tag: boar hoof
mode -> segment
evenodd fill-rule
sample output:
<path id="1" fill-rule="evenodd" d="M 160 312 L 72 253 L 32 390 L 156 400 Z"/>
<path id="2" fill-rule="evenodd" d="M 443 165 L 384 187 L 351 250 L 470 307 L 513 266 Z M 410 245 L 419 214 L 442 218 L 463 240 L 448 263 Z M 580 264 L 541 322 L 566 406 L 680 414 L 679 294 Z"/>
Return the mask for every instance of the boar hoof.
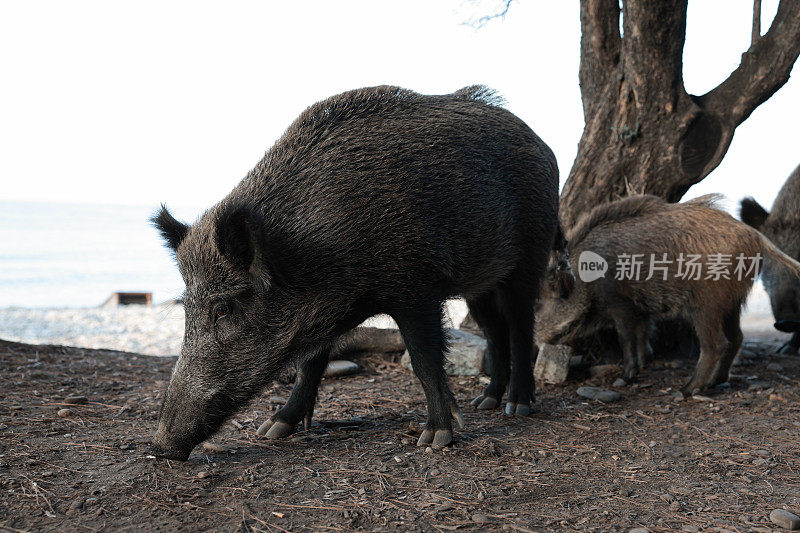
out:
<path id="1" fill-rule="evenodd" d="M 491 410 L 497 408 L 500 404 L 499 400 L 489 396 L 485 396 L 482 394 L 472 400 L 471 405 L 475 407 L 479 410 Z"/>
<path id="2" fill-rule="evenodd" d="M 791 344 L 791 342 L 787 342 L 780 347 L 777 354 L 788 355 L 798 355 L 798 347 Z"/>
<path id="3" fill-rule="evenodd" d="M 269 439 L 278 439 L 283 438 L 291 434 L 294 430 L 294 426 L 280 420 L 270 419 L 263 423 L 258 429 L 256 433 L 260 436 L 265 436 Z"/>
<path id="4" fill-rule="evenodd" d="M 451 430 L 442 429 L 438 430 L 429 429 L 425 429 L 421 435 L 417 443 L 417 447 L 430 446 L 435 449 L 440 449 L 453 443 L 453 434 Z"/>
<path id="5" fill-rule="evenodd" d="M 528 416 L 531 412 L 530 406 L 523 403 L 519 403 L 507 402 L 505 412 L 508 415 L 524 416 Z"/>

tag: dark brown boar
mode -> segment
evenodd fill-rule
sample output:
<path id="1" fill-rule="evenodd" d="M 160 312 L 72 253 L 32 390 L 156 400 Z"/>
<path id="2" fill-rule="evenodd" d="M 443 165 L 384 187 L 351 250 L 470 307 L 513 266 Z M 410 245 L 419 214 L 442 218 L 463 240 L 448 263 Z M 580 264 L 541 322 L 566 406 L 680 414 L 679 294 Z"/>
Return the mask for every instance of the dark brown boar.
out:
<path id="1" fill-rule="evenodd" d="M 768 212 L 752 198 L 746 198 L 741 201 L 740 212 L 741 220 L 760 231 L 786 254 L 796 260 L 800 260 L 800 166 L 798 166 L 784 184 L 773 203 L 772 210 Z M 785 353 L 797 354 L 800 347 L 800 281 L 770 258 L 766 258 L 762 271 L 762 279 L 770 298 L 771 306 L 775 320 L 775 328 L 781 331 L 793 333 L 792 339 L 781 347 L 780 352 Z"/>
<path id="2" fill-rule="evenodd" d="M 756 268 L 760 257 L 769 257 L 797 276 L 800 265 L 785 255 L 758 232 L 715 207 L 715 196 L 705 197 L 679 204 L 671 204 L 653 196 L 634 196 L 597 207 L 581 218 L 567 235 L 570 260 L 579 273 L 573 285 L 560 283 L 561 275 L 555 266 L 549 268 L 541 303 L 537 311 L 536 338 L 539 343 L 569 344 L 603 329 L 616 328 L 624 358 L 623 378 L 632 380 L 651 354 L 648 338 L 652 320 L 683 319 L 692 324 L 700 342 L 701 351 L 694 375 L 684 390 L 693 393 L 727 381 L 730 366 L 743 340 L 739 322 L 741 308 L 757 274 Z M 616 279 L 631 263 L 632 254 L 642 254 L 641 275 L 636 279 Z M 605 275 L 591 282 L 590 252 L 603 258 L 609 267 Z M 726 257 L 730 259 L 727 278 L 717 276 L 710 264 L 721 265 Z M 684 275 L 690 270 L 687 260 L 691 257 L 701 266 L 700 279 Z"/>
<path id="3" fill-rule="evenodd" d="M 508 411 L 526 415 L 533 396 L 531 363 L 534 302 L 542 280 L 557 224 L 558 172 L 553 152 L 520 119 L 498 105 L 490 90 L 473 86 L 449 95 L 425 96 L 401 88 L 384 86 L 347 92 L 315 104 L 305 111 L 234 190 L 192 225 L 181 224 L 163 208 L 154 221 L 173 251 L 186 285 L 184 342 L 161 409 L 154 445 L 159 455 L 183 459 L 290 362 L 297 366 L 297 377 L 290 399 L 261 429 L 269 437 L 287 436 L 300 421 L 310 422 L 322 373 L 337 339 L 373 314 L 386 313 L 396 320 L 428 402 L 428 423 L 417 444 L 439 447 L 452 442 L 452 418 L 462 419 L 443 370 L 445 339 L 442 328 L 442 304 L 448 298 L 461 295 L 494 346 L 494 372 L 483 396 L 499 403 L 508 385 Z"/>

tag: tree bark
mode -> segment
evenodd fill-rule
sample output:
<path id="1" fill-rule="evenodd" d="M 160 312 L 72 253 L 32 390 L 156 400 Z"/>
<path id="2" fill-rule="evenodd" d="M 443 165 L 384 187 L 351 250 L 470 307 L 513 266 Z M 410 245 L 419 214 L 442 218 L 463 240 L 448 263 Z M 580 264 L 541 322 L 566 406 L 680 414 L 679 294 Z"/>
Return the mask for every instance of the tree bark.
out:
<path id="1" fill-rule="evenodd" d="M 785 83 L 800 52 L 800 0 L 781 0 L 775 19 L 767 33 L 757 39 L 743 55 L 740 66 L 720 85 L 705 95 L 688 95 L 683 84 L 682 56 L 685 39 L 687 0 L 624 0 L 621 14 L 617 0 L 581 0 L 581 60 L 579 74 L 585 122 L 577 156 L 562 192 L 561 217 L 567 227 L 572 226 L 580 215 L 600 203 L 639 193 L 653 194 L 674 202 L 679 200 L 691 186 L 699 182 L 718 166 L 728 149 L 736 127 Z M 622 34 L 619 29 L 620 13 L 622 17 Z"/>

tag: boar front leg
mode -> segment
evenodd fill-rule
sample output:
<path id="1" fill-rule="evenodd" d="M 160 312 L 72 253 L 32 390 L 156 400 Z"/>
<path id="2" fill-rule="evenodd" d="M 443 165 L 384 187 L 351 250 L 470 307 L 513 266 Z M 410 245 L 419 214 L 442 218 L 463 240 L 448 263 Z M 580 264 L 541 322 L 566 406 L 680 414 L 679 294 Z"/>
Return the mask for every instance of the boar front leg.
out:
<path id="1" fill-rule="evenodd" d="M 455 418 L 461 428 L 465 423 L 447 383 L 447 379 L 444 369 L 445 340 L 441 314 L 442 302 L 424 302 L 426 308 L 418 312 L 391 313 L 397 323 L 409 353 L 413 370 L 421 383 L 427 400 L 428 414 L 427 424 L 418 441 L 417 446 L 430 446 L 436 449 L 449 445 L 453 440 L 453 434 L 451 418 Z"/>
<path id="2" fill-rule="evenodd" d="M 273 439 L 283 438 L 292 433 L 298 423 L 302 420 L 306 430 L 310 427 L 319 386 L 323 374 L 329 360 L 328 349 L 314 354 L 303 360 L 298 366 L 294 387 L 287 403 L 257 429 L 257 434 Z"/>
<path id="3" fill-rule="evenodd" d="M 630 384 L 636 377 L 648 358 L 649 344 L 647 336 L 649 329 L 649 319 L 628 304 L 617 304 L 610 309 L 623 353 L 623 369 L 622 378 Z"/>

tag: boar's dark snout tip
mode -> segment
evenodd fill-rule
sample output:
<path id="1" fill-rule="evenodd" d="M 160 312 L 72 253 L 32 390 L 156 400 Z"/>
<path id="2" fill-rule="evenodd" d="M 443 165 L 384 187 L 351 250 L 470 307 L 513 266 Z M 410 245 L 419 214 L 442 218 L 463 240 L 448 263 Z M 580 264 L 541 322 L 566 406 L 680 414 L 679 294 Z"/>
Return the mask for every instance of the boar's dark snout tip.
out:
<path id="1" fill-rule="evenodd" d="M 191 453 L 191 449 L 188 450 L 168 449 L 163 448 L 153 443 L 149 447 L 149 452 L 153 455 L 160 458 L 182 461 L 186 461 Z"/>
<path id="2" fill-rule="evenodd" d="M 783 332 L 790 333 L 800 331 L 800 321 L 796 320 L 779 320 L 774 323 L 774 327 L 778 330 Z"/>

